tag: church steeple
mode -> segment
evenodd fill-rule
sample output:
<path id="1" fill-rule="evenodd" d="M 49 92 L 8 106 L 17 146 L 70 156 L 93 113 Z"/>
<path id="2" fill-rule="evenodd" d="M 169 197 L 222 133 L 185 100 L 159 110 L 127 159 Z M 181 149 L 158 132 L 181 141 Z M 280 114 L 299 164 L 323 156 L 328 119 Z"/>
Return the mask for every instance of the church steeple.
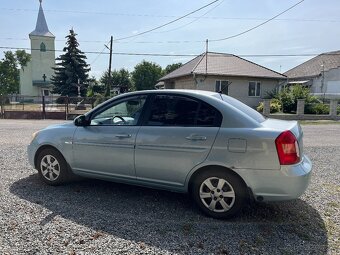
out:
<path id="1" fill-rule="evenodd" d="M 52 37 L 56 37 L 49 31 L 48 26 L 45 17 L 44 12 L 42 6 L 42 0 L 39 0 L 40 4 L 38 16 L 35 30 L 30 33 L 30 36 L 41 36 Z"/>

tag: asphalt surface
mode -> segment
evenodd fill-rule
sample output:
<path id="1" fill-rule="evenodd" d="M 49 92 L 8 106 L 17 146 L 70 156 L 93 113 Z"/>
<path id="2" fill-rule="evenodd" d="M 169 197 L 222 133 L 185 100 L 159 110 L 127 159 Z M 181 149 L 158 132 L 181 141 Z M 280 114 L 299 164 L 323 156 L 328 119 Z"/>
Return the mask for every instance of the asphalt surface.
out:
<path id="1" fill-rule="evenodd" d="M 238 217 L 228 220 L 216 220 L 204 216 L 191 201 L 187 195 L 95 180 L 86 180 L 74 182 L 63 186 L 51 187 L 44 184 L 39 178 L 36 171 L 28 164 L 26 149 L 33 132 L 50 124 L 61 123 L 57 121 L 0 120 L 0 254 L 339 254 L 340 240 L 339 236 L 340 230 L 340 124 L 314 125 L 304 125 L 304 151 L 313 160 L 314 172 L 311 184 L 305 194 L 299 199 L 293 201 L 268 204 L 264 203 L 247 206 Z"/>

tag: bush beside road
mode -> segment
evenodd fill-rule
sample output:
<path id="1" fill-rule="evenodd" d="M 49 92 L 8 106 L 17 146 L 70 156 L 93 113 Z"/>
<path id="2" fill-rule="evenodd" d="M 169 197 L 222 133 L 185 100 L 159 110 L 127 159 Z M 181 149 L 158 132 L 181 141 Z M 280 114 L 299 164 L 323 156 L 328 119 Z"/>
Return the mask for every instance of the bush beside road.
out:
<path id="1" fill-rule="evenodd" d="M 205 217 L 193 204 L 187 195 L 95 180 L 84 180 L 57 187 L 46 186 L 39 178 L 36 171 L 29 166 L 26 153 L 26 146 L 30 141 L 32 132 L 59 121 L 50 121 L 0 120 L 0 168 L 1 172 L 0 191 L 0 254 L 48 254 L 52 253 L 77 254 L 255 254 L 338 254 L 340 226 L 340 126 L 336 124 L 303 125 L 305 153 L 312 159 L 314 166 L 314 173 L 311 184 L 306 193 L 299 199 L 288 202 L 267 204 L 265 203 L 248 205 L 239 216 L 229 221 L 217 220 Z"/>

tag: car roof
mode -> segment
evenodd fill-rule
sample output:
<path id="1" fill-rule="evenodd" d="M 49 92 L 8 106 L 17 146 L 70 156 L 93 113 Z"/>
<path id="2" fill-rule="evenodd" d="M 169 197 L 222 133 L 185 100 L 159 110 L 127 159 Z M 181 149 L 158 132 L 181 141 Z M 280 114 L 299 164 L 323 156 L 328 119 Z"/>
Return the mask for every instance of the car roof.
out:
<path id="1" fill-rule="evenodd" d="M 149 93 L 155 94 L 168 93 L 172 93 L 179 94 L 177 93 L 185 94 L 190 95 L 188 94 L 197 95 L 202 95 L 211 96 L 215 96 L 215 97 L 219 95 L 219 93 L 210 91 L 199 90 L 183 89 L 163 89 L 159 90 L 146 90 L 131 92 L 127 94 L 142 94 Z M 122 94 L 122 95 L 126 95 L 126 94 Z"/>

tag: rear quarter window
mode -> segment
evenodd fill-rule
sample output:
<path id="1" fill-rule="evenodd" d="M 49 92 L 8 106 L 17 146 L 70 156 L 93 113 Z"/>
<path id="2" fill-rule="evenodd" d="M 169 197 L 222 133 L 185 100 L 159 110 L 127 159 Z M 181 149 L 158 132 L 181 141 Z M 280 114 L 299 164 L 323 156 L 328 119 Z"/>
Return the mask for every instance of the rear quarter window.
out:
<path id="1" fill-rule="evenodd" d="M 228 96 L 221 94 L 223 95 L 220 95 L 223 101 L 226 102 L 247 115 L 255 120 L 260 123 L 264 121 L 265 121 L 265 117 L 261 114 L 255 110 L 248 106 L 238 100 Z"/>

